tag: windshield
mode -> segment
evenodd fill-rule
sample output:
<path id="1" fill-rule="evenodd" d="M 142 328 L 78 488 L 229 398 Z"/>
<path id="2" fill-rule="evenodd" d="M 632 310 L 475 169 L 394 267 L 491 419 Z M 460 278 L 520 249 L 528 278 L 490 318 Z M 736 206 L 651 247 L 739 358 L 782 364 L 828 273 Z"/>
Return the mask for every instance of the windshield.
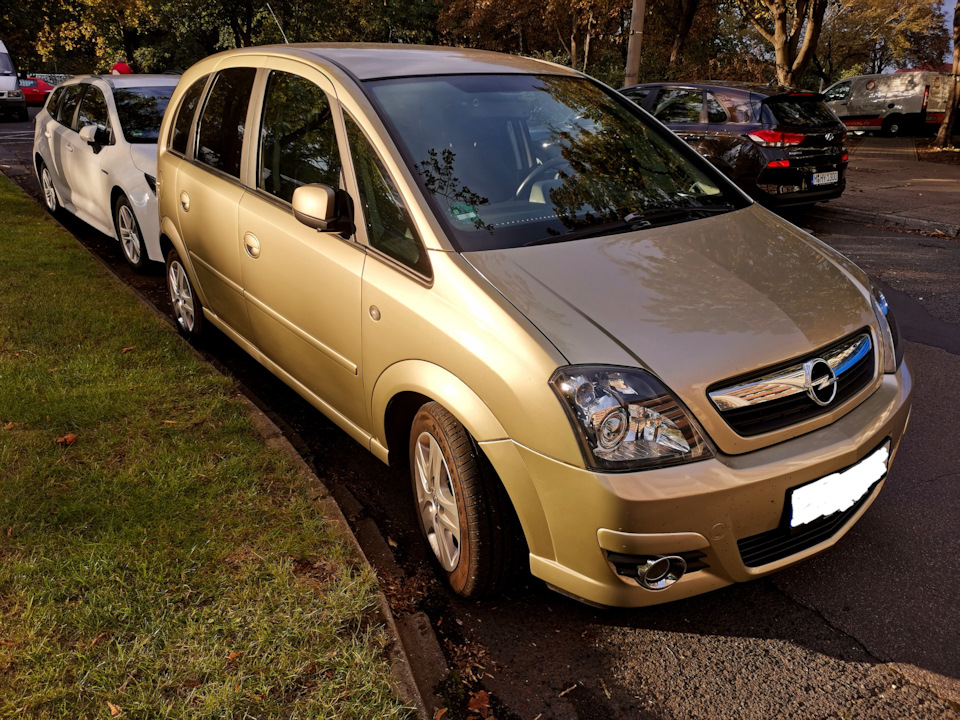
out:
<path id="1" fill-rule="evenodd" d="M 15 69 L 9 54 L 0 52 L 0 75 L 6 75 L 15 74 Z"/>
<path id="2" fill-rule="evenodd" d="M 451 232 L 451 240 L 463 252 L 569 240 L 688 220 L 750 204 L 679 141 L 647 125 L 640 110 L 584 78 L 522 75 L 479 75 L 406 78 L 367 82 L 422 188 Z"/>
<path id="3" fill-rule="evenodd" d="M 128 143 L 157 143 L 160 124 L 171 95 L 175 88 L 174 84 L 167 86 L 159 86 L 124 88 L 118 88 L 113 91 L 114 99 L 120 124 L 124 137 Z"/>

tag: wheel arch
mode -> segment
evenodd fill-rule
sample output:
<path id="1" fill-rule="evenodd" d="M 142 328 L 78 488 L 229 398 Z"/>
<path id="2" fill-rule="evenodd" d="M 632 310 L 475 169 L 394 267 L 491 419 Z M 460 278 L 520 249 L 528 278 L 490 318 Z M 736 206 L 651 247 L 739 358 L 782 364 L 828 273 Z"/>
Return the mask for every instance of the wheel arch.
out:
<path id="1" fill-rule="evenodd" d="M 160 217 L 159 242 L 164 265 L 171 250 L 175 249 L 186 269 L 194 290 L 205 309 L 207 305 L 207 299 L 202 287 L 198 284 L 192 260 L 172 220 L 168 215 Z"/>
<path id="2" fill-rule="evenodd" d="M 373 444 L 381 443 L 384 452 L 381 457 L 397 470 L 405 471 L 409 463 L 409 436 L 415 415 L 424 404 L 434 401 L 446 408 L 464 427 L 476 442 L 477 446 L 509 500 L 509 510 L 517 521 L 529 550 L 552 558 L 552 542 L 537 490 L 512 442 L 494 414 L 474 390 L 447 369 L 426 361 L 408 360 L 391 366 L 378 377 L 372 396 L 372 417 L 375 421 Z"/>

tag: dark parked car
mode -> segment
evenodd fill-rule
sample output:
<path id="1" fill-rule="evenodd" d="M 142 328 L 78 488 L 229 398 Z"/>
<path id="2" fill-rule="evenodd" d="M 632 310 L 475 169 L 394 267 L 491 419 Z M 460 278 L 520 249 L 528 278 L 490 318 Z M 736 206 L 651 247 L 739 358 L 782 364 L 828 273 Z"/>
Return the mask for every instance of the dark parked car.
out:
<path id="1" fill-rule="evenodd" d="M 624 88 L 621 92 L 651 113 L 706 157 L 747 193 L 764 204 L 774 206 L 802 205 L 839 197 L 844 189 L 848 156 L 845 145 L 846 130 L 843 124 L 825 104 L 821 94 L 772 86 L 715 82 L 706 84 L 650 83 Z"/>

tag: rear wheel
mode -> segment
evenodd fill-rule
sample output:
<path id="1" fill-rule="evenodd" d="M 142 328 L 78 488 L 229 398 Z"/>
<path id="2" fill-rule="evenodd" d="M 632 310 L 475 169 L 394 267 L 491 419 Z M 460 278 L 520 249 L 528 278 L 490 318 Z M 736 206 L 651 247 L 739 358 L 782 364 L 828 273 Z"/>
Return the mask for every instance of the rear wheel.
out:
<path id="1" fill-rule="evenodd" d="M 56 214 L 59 209 L 59 204 L 51 173 L 45 163 L 41 160 L 39 168 L 39 178 L 44 200 L 44 204 L 50 213 Z"/>
<path id="2" fill-rule="evenodd" d="M 140 227 L 129 201 L 122 193 L 116 200 L 114 207 L 114 225 L 125 259 L 132 268 L 137 271 L 142 271 L 149 262 Z"/>
<path id="3" fill-rule="evenodd" d="M 202 305 L 195 293 L 185 267 L 179 255 L 175 249 L 171 249 L 166 259 L 166 276 L 172 311 L 177 329 L 180 334 L 189 339 L 198 338 L 202 333 L 204 327 Z"/>
<path id="4" fill-rule="evenodd" d="M 895 137 L 903 134 L 905 127 L 903 117 L 899 115 L 893 115 L 888 117 L 883 121 L 882 130 L 883 134 L 888 136 Z"/>
<path id="5" fill-rule="evenodd" d="M 419 525 L 428 545 L 453 591 L 464 598 L 476 598 L 499 591 L 511 580 L 518 567 L 517 557 L 521 544 L 514 517 L 505 492 L 471 436 L 457 419 L 438 403 L 431 402 L 421 407 L 414 419 L 410 437 L 410 464 Z"/>

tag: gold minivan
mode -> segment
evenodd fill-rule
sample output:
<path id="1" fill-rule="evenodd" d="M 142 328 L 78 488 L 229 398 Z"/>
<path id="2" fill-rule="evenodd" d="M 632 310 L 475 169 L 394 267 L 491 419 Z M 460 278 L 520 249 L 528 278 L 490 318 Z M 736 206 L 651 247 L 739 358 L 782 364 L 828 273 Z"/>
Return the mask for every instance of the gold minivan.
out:
<path id="1" fill-rule="evenodd" d="M 879 494 L 910 415 L 911 378 L 893 318 L 882 295 L 852 262 L 753 202 L 657 121 L 620 94 L 567 67 L 494 53 L 412 45 L 315 45 L 243 48 L 206 58 L 184 73 L 161 126 L 157 186 L 167 281 L 178 329 L 190 338 L 215 325 L 384 462 L 410 466 L 412 505 L 437 565 L 455 592 L 473 598 L 498 590 L 523 568 L 564 594 L 606 606 L 642 606 L 682 598 L 775 571 L 836 544 Z"/>

